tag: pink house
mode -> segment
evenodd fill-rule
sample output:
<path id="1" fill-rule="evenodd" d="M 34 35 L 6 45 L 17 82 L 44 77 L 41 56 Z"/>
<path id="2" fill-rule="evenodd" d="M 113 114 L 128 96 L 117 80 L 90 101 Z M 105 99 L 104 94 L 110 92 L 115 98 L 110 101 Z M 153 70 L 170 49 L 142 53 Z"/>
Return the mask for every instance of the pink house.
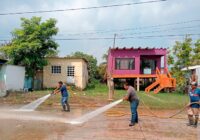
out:
<path id="1" fill-rule="evenodd" d="M 108 59 L 108 74 L 113 78 L 136 78 L 140 77 L 143 78 L 156 77 L 155 74 L 156 68 L 157 66 L 160 70 L 161 69 L 167 68 L 167 60 L 166 56 L 168 51 L 164 48 L 112 48 L 109 50 Z"/>
<path id="2" fill-rule="evenodd" d="M 159 75 L 160 76 L 164 75 L 164 79 L 166 77 L 168 81 L 170 77 L 171 76 L 167 70 L 167 49 L 163 48 L 142 48 L 138 47 L 140 48 L 110 48 L 108 55 L 107 76 L 108 85 L 109 89 L 109 99 L 112 99 L 112 96 L 114 92 L 114 86 L 116 83 L 116 81 L 123 80 L 130 80 L 132 83 L 137 89 L 139 91 L 141 85 L 146 88 L 145 90 L 149 92 L 152 89 L 158 87 L 156 91 L 156 93 L 166 87 L 167 86 L 159 86 L 162 85 L 160 82 L 152 83 L 157 79 L 159 79 Z M 171 88 L 171 85 L 166 85 Z M 166 81 L 167 80 L 163 80 L 161 81 Z"/>

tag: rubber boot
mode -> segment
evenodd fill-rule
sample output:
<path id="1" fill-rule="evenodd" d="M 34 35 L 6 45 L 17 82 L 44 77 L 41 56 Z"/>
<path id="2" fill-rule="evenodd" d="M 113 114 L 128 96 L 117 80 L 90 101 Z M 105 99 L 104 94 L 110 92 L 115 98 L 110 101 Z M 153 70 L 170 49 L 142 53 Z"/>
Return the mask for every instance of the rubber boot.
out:
<path id="1" fill-rule="evenodd" d="M 61 106 L 63 107 L 63 111 L 66 111 L 66 106 L 65 105 Z"/>
<path id="2" fill-rule="evenodd" d="M 194 123 L 193 116 L 189 115 L 188 115 L 188 119 L 189 121 L 187 125 L 187 126 L 191 126 L 195 124 Z"/>
<path id="3" fill-rule="evenodd" d="M 67 106 L 67 110 L 65 111 L 70 112 L 70 107 L 68 103 Z"/>
<path id="4" fill-rule="evenodd" d="M 68 102 L 66 101 L 65 103 L 67 107 L 67 110 L 65 111 L 70 112 L 70 106 Z"/>
<path id="5" fill-rule="evenodd" d="M 131 127 L 135 125 L 135 123 L 130 123 L 129 126 Z"/>
<path id="6" fill-rule="evenodd" d="M 193 126 L 193 127 L 197 128 L 198 124 L 199 117 L 197 116 L 195 116 L 195 120 Z"/>

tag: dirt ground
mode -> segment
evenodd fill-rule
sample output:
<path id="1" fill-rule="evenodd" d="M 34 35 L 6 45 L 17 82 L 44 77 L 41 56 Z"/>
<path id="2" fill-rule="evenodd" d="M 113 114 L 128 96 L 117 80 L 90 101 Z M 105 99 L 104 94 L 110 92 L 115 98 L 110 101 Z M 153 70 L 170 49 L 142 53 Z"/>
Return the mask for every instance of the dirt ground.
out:
<path id="1" fill-rule="evenodd" d="M 0 118 L 0 140 L 132 140 L 136 139 L 147 140 L 196 140 L 200 139 L 200 128 L 196 129 L 191 127 L 187 127 L 186 124 L 187 120 L 184 113 L 172 119 L 167 119 L 152 117 L 148 111 L 143 108 L 139 108 L 139 113 L 140 117 L 139 124 L 133 127 L 128 127 L 130 116 L 129 109 L 120 106 L 117 106 L 106 113 L 100 115 L 83 124 L 79 125 L 72 125 L 68 123 L 64 123 L 64 120 L 69 121 L 82 115 L 93 110 L 99 107 L 90 107 L 78 106 L 78 104 L 72 104 L 72 109 L 70 113 L 62 112 L 58 107 L 57 109 L 46 107 L 41 108 L 37 111 L 33 112 L 19 112 L 9 111 L 14 108 L 18 108 L 20 106 L 6 105 L 1 105 Z M 165 116 L 176 112 L 176 110 L 168 111 L 170 110 L 160 111 L 154 111 L 161 116 Z"/>

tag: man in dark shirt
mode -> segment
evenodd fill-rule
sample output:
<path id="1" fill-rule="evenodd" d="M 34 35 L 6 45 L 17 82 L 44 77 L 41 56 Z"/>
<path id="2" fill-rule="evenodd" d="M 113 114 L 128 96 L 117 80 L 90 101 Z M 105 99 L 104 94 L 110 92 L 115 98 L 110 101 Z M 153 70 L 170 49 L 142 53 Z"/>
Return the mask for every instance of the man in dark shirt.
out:
<path id="1" fill-rule="evenodd" d="M 139 98 L 138 98 L 135 90 L 132 86 L 127 83 L 126 84 L 125 82 L 124 87 L 127 91 L 127 95 L 125 97 L 124 95 L 124 100 L 126 100 L 130 102 L 131 112 L 131 124 L 130 122 L 129 126 L 134 126 L 137 122 L 138 124 L 138 114 L 137 110 L 139 103 Z"/>
<path id="2" fill-rule="evenodd" d="M 62 99 L 61 97 L 61 102 L 63 109 L 63 111 L 70 112 L 70 107 L 68 101 L 69 94 L 68 93 L 66 85 L 64 85 L 62 81 L 59 81 L 58 83 L 58 87 L 54 90 L 54 94 L 61 93 Z M 66 111 L 66 107 L 67 105 L 67 109 Z"/>
<path id="3" fill-rule="evenodd" d="M 200 100 L 200 90 L 198 87 L 197 89 L 197 84 L 196 82 L 192 82 L 191 84 L 191 88 L 189 92 L 190 102 L 191 103 L 189 107 L 188 108 L 188 117 L 189 121 L 188 126 L 194 126 L 196 128 L 198 124 L 199 116 Z M 195 118 L 192 117 L 195 116 Z"/>

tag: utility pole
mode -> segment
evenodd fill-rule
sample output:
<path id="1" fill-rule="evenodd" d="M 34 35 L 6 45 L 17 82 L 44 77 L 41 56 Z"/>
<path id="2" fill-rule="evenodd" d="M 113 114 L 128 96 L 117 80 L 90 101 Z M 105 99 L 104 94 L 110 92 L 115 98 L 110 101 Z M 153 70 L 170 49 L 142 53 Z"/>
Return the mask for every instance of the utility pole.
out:
<path id="1" fill-rule="evenodd" d="M 114 34 L 113 47 L 114 49 L 115 47 L 115 43 L 117 34 Z"/>
<path id="2" fill-rule="evenodd" d="M 108 100 L 111 101 L 113 100 L 114 90 L 114 82 L 112 76 L 111 77 L 110 73 L 106 73 L 108 74 L 107 80 L 107 84 L 109 89 L 108 97 Z M 115 48 L 115 43 L 117 34 L 114 34 L 113 43 L 113 48 Z"/>

